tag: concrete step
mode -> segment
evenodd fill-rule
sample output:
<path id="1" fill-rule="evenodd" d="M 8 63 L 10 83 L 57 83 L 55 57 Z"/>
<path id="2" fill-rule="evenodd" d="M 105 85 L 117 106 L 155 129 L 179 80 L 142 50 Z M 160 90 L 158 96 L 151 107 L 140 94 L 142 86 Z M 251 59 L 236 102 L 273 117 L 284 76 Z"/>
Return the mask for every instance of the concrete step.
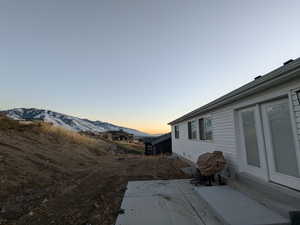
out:
<path id="1" fill-rule="evenodd" d="M 240 173 L 236 175 L 236 179 L 229 180 L 228 185 L 241 192 L 244 193 L 251 198 L 259 202 L 272 210 L 285 217 L 290 219 L 290 212 L 296 211 L 300 211 L 300 192 L 271 182 L 267 182 L 249 174 L 244 173 Z"/>
<path id="2" fill-rule="evenodd" d="M 209 187 L 199 187 L 195 188 L 196 191 L 201 199 L 206 202 L 211 210 L 219 220 L 221 220 L 224 225 L 290 225 L 290 221 L 259 203 L 253 200 L 244 194 L 228 186 L 213 186 Z"/>

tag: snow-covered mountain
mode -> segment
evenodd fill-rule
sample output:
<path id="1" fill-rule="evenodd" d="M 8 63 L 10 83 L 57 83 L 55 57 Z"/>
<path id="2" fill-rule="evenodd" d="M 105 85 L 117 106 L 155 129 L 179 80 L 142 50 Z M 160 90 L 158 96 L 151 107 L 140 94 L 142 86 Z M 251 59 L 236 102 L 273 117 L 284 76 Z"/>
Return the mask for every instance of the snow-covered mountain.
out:
<path id="1" fill-rule="evenodd" d="M 109 123 L 98 121 L 92 121 L 87 119 L 83 119 L 55 112 L 49 110 L 30 108 L 31 109 L 23 108 L 18 108 L 4 111 L 2 111 L 9 117 L 16 120 L 40 120 L 53 123 L 54 125 L 61 126 L 67 129 L 79 132 L 81 131 L 96 132 L 102 132 L 115 130 L 119 130 L 121 129 L 126 132 L 132 134 L 136 136 L 151 136 L 151 135 L 137 130 L 124 127 L 117 126 Z"/>

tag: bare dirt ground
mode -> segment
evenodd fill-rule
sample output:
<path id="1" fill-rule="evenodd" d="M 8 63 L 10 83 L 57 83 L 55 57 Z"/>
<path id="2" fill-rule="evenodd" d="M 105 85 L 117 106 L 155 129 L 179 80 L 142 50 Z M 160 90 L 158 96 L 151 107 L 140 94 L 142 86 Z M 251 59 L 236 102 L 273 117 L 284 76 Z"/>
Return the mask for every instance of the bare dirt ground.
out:
<path id="1" fill-rule="evenodd" d="M 121 154 L 111 153 L 115 146 L 104 141 L 90 142 L 81 138 L 66 136 L 52 132 L 47 132 L 39 127 L 33 126 L 22 126 L 13 122 L 4 121 L 0 119 L 0 225 L 7 225 L 111 225 L 115 223 L 126 187 L 128 181 L 135 180 L 160 179 L 171 179 L 188 178 L 181 172 L 180 168 L 185 167 L 185 163 L 177 159 L 171 159 L 167 157 L 146 157 L 141 155 Z"/>

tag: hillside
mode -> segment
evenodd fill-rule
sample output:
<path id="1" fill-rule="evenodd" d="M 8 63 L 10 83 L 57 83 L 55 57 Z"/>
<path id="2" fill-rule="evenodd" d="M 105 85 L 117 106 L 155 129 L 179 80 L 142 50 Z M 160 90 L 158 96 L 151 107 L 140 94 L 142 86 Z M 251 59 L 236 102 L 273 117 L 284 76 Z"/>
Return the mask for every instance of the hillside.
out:
<path id="1" fill-rule="evenodd" d="M 87 119 L 83 119 L 76 117 L 56 112 L 49 110 L 30 108 L 29 109 L 25 108 L 17 108 L 9 110 L 1 111 L 9 117 L 16 120 L 41 120 L 45 122 L 49 122 L 55 125 L 63 127 L 67 129 L 72 130 L 78 132 L 82 131 L 87 132 L 102 132 L 114 130 L 119 130 L 121 129 L 128 133 L 138 136 L 142 137 L 147 136 L 152 136 L 148 134 L 134 129 L 118 126 L 113 124 L 100 121 L 92 121 Z"/>
<path id="2" fill-rule="evenodd" d="M 13 120 L 0 116 L 0 224 L 7 225 L 47 225 L 51 224 L 64 225 L 85 225 L 90 224 L 113 225 L 117 216 L 126 185 L 129 180 L 186 178 L 179 168 L 187 166 L 182 161 L 163 157 L 148 157 L 135 155 L 114 153 L 115 145 L 104 141 L 92 139 L 74 132 L 55 127 L 45 123 L 39 123 L 29 124 Z"/>

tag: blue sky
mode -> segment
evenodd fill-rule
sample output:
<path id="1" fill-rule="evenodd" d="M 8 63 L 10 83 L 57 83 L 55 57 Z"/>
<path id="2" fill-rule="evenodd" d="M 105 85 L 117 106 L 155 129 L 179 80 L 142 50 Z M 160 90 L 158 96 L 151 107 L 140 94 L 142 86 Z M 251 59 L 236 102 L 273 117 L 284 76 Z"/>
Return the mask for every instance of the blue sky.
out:
<path id="1" fill-rule="evenodd" d="M 250 81 L 255 77 L 278 67 L 287 59 L 300 57 L 300 46 L 299 41 L 300 1 L 254 0 L 249 1 L 215 0 L 206 1 L 196 0 L 84 0 L 18 0 L 0 0 L 0 108 L 29 107 L 45 108 L 64 113 L 91 119 L 105 121 L 154 133 L 161 133 L 169 130 L 168 122 Z"/>

